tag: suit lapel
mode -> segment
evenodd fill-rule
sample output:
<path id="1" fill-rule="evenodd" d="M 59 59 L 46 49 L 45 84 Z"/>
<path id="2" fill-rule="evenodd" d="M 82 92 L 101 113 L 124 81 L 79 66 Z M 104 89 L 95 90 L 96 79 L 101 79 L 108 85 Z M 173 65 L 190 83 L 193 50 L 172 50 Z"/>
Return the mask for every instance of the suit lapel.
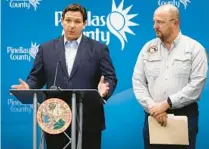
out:
<path id="1" fill-rule="evenodd" d="M 67 67 L 65 57 L 65 53 L 64 40 L 64 36 L 62 36 L 58 42 L 56 46 L 57 55 L 60 55 L 59 62 L 60 60 L 60 64 L 65 75 L 69 77 L 67 70 Z"/>
<path id="2" fill-rule="evenodd" d="M 80 43 L 78 49 L 75 60 L 74 62 L 72 71 L 69 79 L 71 79 L 76 72 L 83 58 L 84 58 L 88 48 L 90 47 L 88 47 L 87 36 L 86 38 L 83 34 L 82 37 L 82 38 Z"/>

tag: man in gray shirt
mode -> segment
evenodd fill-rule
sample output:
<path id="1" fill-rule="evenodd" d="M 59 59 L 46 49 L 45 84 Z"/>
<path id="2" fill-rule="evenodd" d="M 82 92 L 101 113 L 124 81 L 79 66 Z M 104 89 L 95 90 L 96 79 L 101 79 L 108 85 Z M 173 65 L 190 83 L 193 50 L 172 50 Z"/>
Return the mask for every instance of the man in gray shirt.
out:
<path id="1" fill-rule="evenodd" d="M 206 52 L 203 46 L 198 42 L 182 34 L 180 30 L 179 12 L 177 8 L 170 4 L 165 4 L 156 9 L 154 13 L 154 28 L 157 36 L 158 37 L 146 43 L 139 54 L 135 67 L 132 80 L 134 92 L 137 99 L 144 109 L 145 111 L 145 119 L 143 132 L 145 149 L 166 149 L 178 148 L 189 149 L 195 149 L 196 140 L 196 136 L 198 132 L 198 107 L 197 102 L 203 89 L 206 80 L 208 67 Z M 162 126 L 166 126 L 167 118 L 167 113 L 173 113 L 176 115 L 186 115 L 188 118 L 189 140 L 189 146 L 169 145 L 154 145 L 149 143 L 148 115 L 152 115 Z"/>

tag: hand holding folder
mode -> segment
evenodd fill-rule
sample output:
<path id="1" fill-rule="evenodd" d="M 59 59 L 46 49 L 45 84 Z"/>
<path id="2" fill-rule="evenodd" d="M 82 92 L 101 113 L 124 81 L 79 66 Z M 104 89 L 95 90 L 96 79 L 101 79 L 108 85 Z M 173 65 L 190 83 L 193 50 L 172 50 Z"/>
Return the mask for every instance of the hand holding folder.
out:
<path id="1" fill-rule="evenodd" d="M 175 116 L 171 114 L 168 114 L 166 127 L 161 126 L 157 121 L 156 119 L 150 116 L 148 118 L 149 132 L 150 140 L 150 144 L 161 144 L 180 145 L 189 145 L 188 130 L 188 121 L 187 116 Z"/>

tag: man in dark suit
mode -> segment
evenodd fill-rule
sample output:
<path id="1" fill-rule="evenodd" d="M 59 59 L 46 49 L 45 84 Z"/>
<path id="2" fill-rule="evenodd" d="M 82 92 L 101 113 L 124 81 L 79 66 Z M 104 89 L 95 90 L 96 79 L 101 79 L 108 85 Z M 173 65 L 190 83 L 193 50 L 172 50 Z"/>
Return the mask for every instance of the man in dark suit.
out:
<path id="1" fill-rule="evenodd" d="M 34 65 L 28 77 L 26 82 L 20 79 L 20 85 L 13 85 L 12 88 L 17 89 L 35 89 L 42 88 L 45 84 L 47 89 L 52 86 L 55 85 L 63 89 L 97 89 L 101 96 L 106 100 L 111 96 L 116 86 L 117 82 L 115 71 L 111 60 L 107 46 L 102 44 L 83 35 L 82 32 L 87 22 L 87 14 L 85 8 L 77 4 L 73 4 L 66 7 L 62 15 L 62 24 L 64 31 L 64 36 L 58 38 L 45 43 L 41 45 L 35 59 Z M 87 106 L 84 105 L 83 114 L 84 114 L 83 131 L 83 141 L 82 143 L 83 149 L 101 149 L 101 132 L 105 127 L 105 123 L 103 106 L 97 107 L 89 105 Z M 68 140 L 64 134 L 52 135 L 46 133 L 47 149 L 62 149 L 67 144 Z M 68 127 L 67 131 L 70 136 L 70 130 Z M 54 85 L 55 77 L 56 75 L 56 81 Z M 57 73 L 55 76 L 55 73 L 57 69 Z"/>

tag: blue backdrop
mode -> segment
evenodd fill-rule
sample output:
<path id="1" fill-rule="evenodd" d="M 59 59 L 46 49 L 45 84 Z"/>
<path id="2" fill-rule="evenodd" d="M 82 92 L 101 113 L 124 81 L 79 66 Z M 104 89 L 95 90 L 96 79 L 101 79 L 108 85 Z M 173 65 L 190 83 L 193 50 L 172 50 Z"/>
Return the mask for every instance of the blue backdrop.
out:
<path id="1" fill-rule="evenodd" d="M 2 76 L 2 82 L 1 86 L 2 98 L 1 104 L 2 118 L 1 122 L 2 132 L 2 149 L 16 149 L 14 148 L 28 149 L 32 148 L 32 109 L 31 105 L 23 105 L 10 95 L 9 90 L 12 84 L 17 84 L 20 77 L 25 80 L 32 66 L 39 45 L 62 34 L 62 29 L 60 21 L 61 17 L 61 11 L 70 3 L 79 3 L 87 8 L 88 12 L 88 24 L 84 31 L 86 35 L 108 45 L 118 78 L 118 84 L 116 90 L 105 106 L 107 129 L 103 132 L 102 149 L 143 149 L 143 144 L 142 131 L 144 115 L 141 107 L 136 100 L 133 93 L 131 80 L 134 66 L 139 52 L 142 46 L 149 40 L 155 37 L 153 26 L 153 11 L 160 5 L 167 3 L 171 3 L 179 7 L 181 20 L 181 32 L 197 40 L 207 49 L 209 49 L 209 43 L 208 39 L 209 31 L 209 20 L 207 14 L 209 14 L 208 4 L 208 0 L 195 1 L 195 0 L 107 0 L 75 0 L 68 1 L 66 0 L 55 0 L 51 1 L 43 0 L 3 0 L 1 5 L 2 9 L 2 44 L 1 48 Z M 200 108 L 199 131 L 197 139 L 197 149 L 209 149 L 209 144 L 206 138 L 209 138 L 209 115 L 208 108 L 209 102 L 208 98 L 209 90 L 208 80 L 199 103 Z"/>

